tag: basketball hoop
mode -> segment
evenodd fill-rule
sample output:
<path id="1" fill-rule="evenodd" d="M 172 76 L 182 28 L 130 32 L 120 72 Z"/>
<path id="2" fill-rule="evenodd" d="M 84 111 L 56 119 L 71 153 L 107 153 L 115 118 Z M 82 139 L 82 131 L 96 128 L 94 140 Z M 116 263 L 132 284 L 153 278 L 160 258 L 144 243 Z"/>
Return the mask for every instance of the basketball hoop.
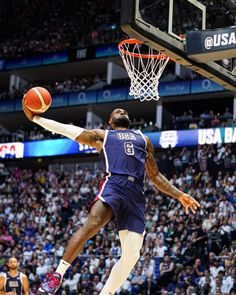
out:
<path id="1" fill-rule="evenodd" d="M 131 81 L 130 91 L 129 94 L 134 96 L 135 99 L 139 99 L 142 101 L 146 100 L 148 101 L 153 99 L 155 100 L 159 100 L 159 96 L 158 89 L 159 80 L 170 58 L 160 52 L 157 52 L 152 48 L 135 39 L 127 39 L 120 42 L 118 46 L 120 55 L 121 55 L 124 64 Z M 140 52 L 145 47 L 149 49 L 144 53 Z"/>

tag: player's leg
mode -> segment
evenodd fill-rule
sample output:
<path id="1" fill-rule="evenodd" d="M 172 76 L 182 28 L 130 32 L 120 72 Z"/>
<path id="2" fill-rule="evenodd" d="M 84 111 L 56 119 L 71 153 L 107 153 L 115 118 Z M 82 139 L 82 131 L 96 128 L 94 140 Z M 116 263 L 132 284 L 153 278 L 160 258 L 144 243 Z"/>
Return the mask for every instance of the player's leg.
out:
<path id="1" fill-rule="evenodd" d="M 67 262 L 71 264 L 73 261 L 78 255 L 78 254 L 83 248 L 85 242 L 92 237 L 106 224 L 110 221 L 113 215 L 113 212 L 110 206 L 106 205 L 100 200 L 98 200 L 93 206 L 88 217 L 88 219 L 84 225 L 73 235 L 68 244 L 66 248 L 63 256 L 62 259 Z"/>
<path id="2" fill-rule="evenodd" d="M 79 252 L 83 249 L 85 242 L 92 237 L 106 224 L 110 221 L 113 216 L 113 212 L 110 206 L 106 205 L 100 200 L 98 200 L 91 209 L 88 219 L 84 225 L 79 229 L 76 232 L 69 241 L 59 265 L 57 268 L 55 273 L 51 274 L 47 280 L 43 282 L 38 290 L 38 294 L 55 294 L 60 286 L 62 278 L 64 274 L 70 265 L 77 256 Z"/>
<path id="3" fill-rule="evenodd" d="M 138 260 L 140 256 L 140 252 L 143 242 L 144 235 L 133 232 L 126 230 L 119 231 L 119 237 L 120 237 L 122 253 L 120 258 L 117 263 L 113 267 L 110 275 L 103 289 L 99 295 L 104 295 L 113 294 L 119 289 L 126 280 L 132 269 Z"/>

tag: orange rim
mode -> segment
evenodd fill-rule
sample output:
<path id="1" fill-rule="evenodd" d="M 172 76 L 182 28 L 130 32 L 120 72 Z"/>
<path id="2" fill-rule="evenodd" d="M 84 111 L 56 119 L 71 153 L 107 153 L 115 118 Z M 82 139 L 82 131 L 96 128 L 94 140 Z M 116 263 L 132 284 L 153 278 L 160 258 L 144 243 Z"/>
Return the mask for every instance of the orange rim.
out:
<path id="1" fill-rule="evenodd" d="M 141 58 L 150 58 L 163 59 L 167 59 L 169 58 L 165 55 L 161 53 L 157 54 L 151 54 L 153 55 L 148 54 L 144 54 L 131 52 L 122 48 L 123 45 L 126 44 L 143 44 L 143 42 L 136 39 L 124 39 L 126 40 L 122 40 L 118 45 L 119 51 L 126 55 L 130 55 L 134 57 Z"/>

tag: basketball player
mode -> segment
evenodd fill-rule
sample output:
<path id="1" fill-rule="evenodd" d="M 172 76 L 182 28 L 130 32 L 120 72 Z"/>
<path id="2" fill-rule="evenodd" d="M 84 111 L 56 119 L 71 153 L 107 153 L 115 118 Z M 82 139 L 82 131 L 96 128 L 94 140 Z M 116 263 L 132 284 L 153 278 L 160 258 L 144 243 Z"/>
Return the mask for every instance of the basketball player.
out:
<path id="1" fill-rule="evenodd" d="M 160 190 L 181 202 L 188 214 L 189 209 L 194 213 L 200 205 L 197 201 L 190 196 L 180 191 L 176 188 L 159 172 L 153 155 L 154 149 L 149 138 L 145 136 L 139 131 L 133 130 L 129 130 L 130 120 L 127 112 L 122 109 L 116 109 L 111 113 L 109 121 L 112 130 L 99 130 L 101 129 L 88 130 L 71 125 L 63 124 L 35 115 L 26 108 L 23 99 L 23 109 L 27 117 L 33 122 L 54 133 L 61 134 L 78 142 L 84 144 L 94 147 L 100 154 L 105 167 L 106 175 L 104 181 L 101 185 L 98 195 L 92 204 L 88 219 L 81 229 L 79 229 L 70 240 L 61 261 L 55 272 L 51 274 L 41 285 L 38 290 L 38 294 L 55 294 L 61 284 L 62 278 L 64 274 L 83 247 L 86 241 L 91 238 L 114 217 L 116 223 L 121 243 L 122 252 L 120 260 L 115 264 L 107 281 L 100 295 L 114 294 L 119 287 L 125 282 L 130 272 L 139 258 L 145 231 L 144 217 L 145 199 L 143 188 L 144 176 L 145 172 L 154 185 Z"/>
<path id="2" fill-rule="evenodd" d="M 26 275 L 18 271 L 18 262 L 16 258 L 14 257 L 10 257 L 7 264 L 9 271 L 6 273 L 0 273 L 0 295 L 20 295 L 24 294 L 25 295 L 29 295 L 29 284 L 28 279 Z"/>

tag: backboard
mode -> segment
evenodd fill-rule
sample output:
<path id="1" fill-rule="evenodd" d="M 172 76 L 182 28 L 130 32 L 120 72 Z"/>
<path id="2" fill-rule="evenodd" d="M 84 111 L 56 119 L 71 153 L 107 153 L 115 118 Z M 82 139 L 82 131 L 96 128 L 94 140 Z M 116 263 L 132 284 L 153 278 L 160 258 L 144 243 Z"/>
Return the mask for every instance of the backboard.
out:
<path id="1" fill-rule="evenodd" d="M 149 46 L 162 52 L 178 63 L 185 67 L 189 68 L 221 85 L 227 89 L 236 92 L 236 75 L 235 71 L 231 71 L 221 65 L 223 64 L 213 61 L 203 62 L 199 62 L 187 55 L 183 36 L 186 36 L 186 31 L 197 30 L 214 29 L 218 28 L 222 25 L 220 21 L 224 20 L 224 25 L 229 26 L 234 24 L 229 17 L 229 14 L 225 19 L 227 6 L 214 11 L 215 7 L 206 7 L 201 1 L 193 0 L 122 0 L 121 17 L 121 26 L 123 31 L 131 37 L 142 41 Z M 235 58 L 236 56 L 236 44 L 235 46 Z M 229 57 L 226 54 L 225 58 Z"/>

